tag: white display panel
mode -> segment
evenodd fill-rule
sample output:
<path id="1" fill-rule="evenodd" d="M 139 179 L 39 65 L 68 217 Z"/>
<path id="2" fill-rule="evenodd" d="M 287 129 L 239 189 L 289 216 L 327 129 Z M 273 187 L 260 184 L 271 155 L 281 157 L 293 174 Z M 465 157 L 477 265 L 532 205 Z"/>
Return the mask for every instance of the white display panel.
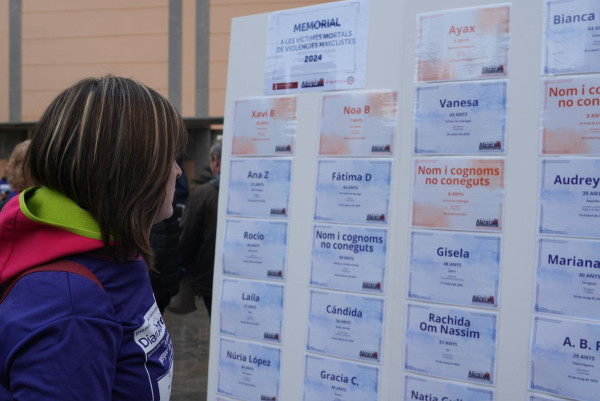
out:
<path id="1" fill-rule="evenodd" d="M 384 157 L 391 160 L 389 221 L 384 224 L 353 223 L 336 220 L 314 221 L 318 160 L 329 159 L 334 155 L 319 155 L 321 96 L 335 94 L 327 91 L 297 93 L 297 128 L 291 173 L 289 215 L 282 218 L 288 222 L 287 263 L 284 280 L 285 301 L 279 399 L 302 399 L 306 355 L 346 361 L 350 359 L 307 351 L 302 345 L 307 343 L 310 290 L 310 263 L 315 225 L 353 225 L 388 229 L 388 254 L 386 258 L 385 293 L 367 295 L 384 299 L 384 319 L 381 362 L 361 362 L 379 368 L 379 401 L 402 398 L 405 387 L 404 379 L 405 341 L 410 233 L 414 150 L 414 112 L 416 88 L 415 73 L 419 15 L 482 7 L 503 7 L 506 3 L 487 0 L 434 0 L 423 2 L 404 0 L 377 0 L 370 3 L 366 80 L 364 91 L 392 90 L 398 92 L 398 115 L 392 155 Z M 493 391 L 495 400 L 520 400 L 529 397 L 528 364 L 533 313 L 539 178 L 539 163 L 541 108 L 540 104 L 542 59 L 543 2 L 523 1 L 511 3 L 509 8 L 510 36 L 508 53 L 510 68 L 501 79 L 508 81 L 505 153 L 492 156 L 485 154 L 476 157 L 503 159 L 504 163 L 501 230 L 485 229 L 484 235 L 502 236 L 499 303 L 496 312 L 469 307 L 470 311 L 498 314 L 497 338 L 498 346 L 493 386 L 451 379 L 449 383 Z M 231 126 L 235 100 L 264 96 L 266 43 L 268 35 L 269 14 L 235 18 L 232 24 L 224 132 L 224 154 L 217 237 L 217 250 L 222 248 L 225 219 L 239 216 L 226 216 L 228 194 L 227 185 L 231 155 Z M 211 329 L 211 354 L 208 391 L 210 400 L 216 400 L 219 329 L 216 324 Z M 440 230 L 476 234 L 471 228 L 459 229 L 456 225 L 446 228 L 417 226 L 419 231 Z M 219 260 L 215 267 L 215 280 L 222 279 L 222 266 Z M 480 82 L 500 79 L 500 75 L 486 74 Z M 347 289 L 327 289 L 361 296 L 365 294 Z M 533 391 L 540 399 L 553 398 Z M 411 376 L 422 378 L 422 374 L 409 372 Z M 220 288 L 216 288 L 214 295 L 218 299 Z"/>

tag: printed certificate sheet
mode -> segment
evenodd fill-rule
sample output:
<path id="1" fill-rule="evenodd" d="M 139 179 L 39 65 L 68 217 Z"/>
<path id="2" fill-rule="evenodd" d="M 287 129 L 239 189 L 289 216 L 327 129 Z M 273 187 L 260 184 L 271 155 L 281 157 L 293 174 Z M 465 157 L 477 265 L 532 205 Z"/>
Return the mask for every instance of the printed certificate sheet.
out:
<path id="1" fill-rule="evenodd" d="M 496 308 L 498 304 L 500 274 L 501 236 L 463 234 L 448 232 L 421 232 L 413 231 L 410 235 L 410 249 L 408 298 L 445 303 L 492 308 Z"/>
<path id="2" fill-rule="evenodd" d="M 222 251 L 223 263 L 223 273 L 236 276 L 254 278 L 283 280 L 285 274 L 287 247 L 287 222 L 249 219 L 226 219 L 225 232 Z"/>
<path id="3" fill-rule="evenodd" d="M 327 159 L 318 161 L 315 207 L 314 220 L 350 223 L 375 224 L 387 224 L 389 217 L 389 212 L 391 181 L 391 168 L 392 164 L 391 160 L 347 159 Z"/>
<path id="4" fill-rule="evenodd" d="M 553 238 L 538 238 L 538 245 L 536 279 L 535 286 L 535 310 L 539 312 L 600 320 L 600 242 L 596 241 Z"/>
<path id="5" fill-rule="evenodd" d="M 349 362 L 342 360 L 306 355 L 305 360 L 304 385 L 304 392 L 303 401 L 378 401 L 379 385 L 379 368 L 375 366 Z"/>
<path id="6" fill-rule="evenodd" d="M 269 399 L 279 399 L 280 367 L 281 349 L 256 343 L 220 338 L 217 392 L 229 396 L 245 400 L 258 401 Z"/>
<path id="7" fill-rule="evenodd" d="M 250 159 L 236 158 L 230 160 L 227 214 L 234 216 L 287 218 L 289 214 L 289 206 L 291 179 L 291 159 L 260 159 L 254 158 Z"/>
<path id="8" fill-rule="evenodd" d="M 313 237 L 310 284 L 315 286 L 319 286 L 343 290 L 357 291 L 373 293 L 383 293 L 387 252 L 387 230 L 383 229 L 341 225 L 315 225 L 313 229 Z"/>
<path id="9" fill-rule="evenodd" d="M 465 309 L 451 308 L 418 304 L 407 304 L 407 322 L 405 348 L 405 369 L 430 375 L 488 385 L 493 385 L 495 380 L 495 374 L 497 315 L 493 313 L 473 312 Z"/>
<path id="10" fill-rule="evenodd" d="M 543 65 L 542 74 L 572 74 L 592 72 L 600 72 L 600 37 L 599 10 L 597 0 L 544 0 L 544 7 Z"/>
<path id="11" fill-rule="evenodd" d="M 542 123 L 541 154 L 600 154 L 600 75 L 591 75 L 570 79 L 547 79 L 543 81 Z M 600 42 L 600 29 L 598 33 Z"/>
<path id="12" fill-rule="evenodd" d="M 504 160 L 493 158 L 449 158 L 440 158 L 415 159 L 414 163 L 412 197 L 411 223 L 413 227 L 441 228 L 446 229 L 480 231 L 501 231 L 504 195 Z"/>
<path id="13" fill-rule="evenodd" d="M 342 293 L 311 290 L 308 329 L 307 350 L 329 355 L 373 362 L 379 362 L 381 358 L 382 344 L 384 300 L 382 298 L 368 297 Z"/>
<path id="14" fill-rule="evenodd" d="M 283 318 L 283 305 L 284 287 L 280 284 L 263 283 L 251 280 L 245 280 L 223 279 L 220 303 L 220 333 L 255 340 L 277 343 L 281 342 Z"/>
<path id="15" fill-rule="evenodd" d="M 580 159 L 542 159 L 541 164 L 541 173 L 539 225 L 539 234 L 551 234 L 571 236 L 578 236 L 600 238 L 600 231 L 597 226 L 600 221 L 600 160 L 595 158 L 582 158 Z"/>
<path id="16" fill-rule="evenodd" d="M 509 23 L 510 8 L 508 4 L 444 11 L 417 15 L 417 81 L 463 80 L 502 77 L 508 74 Z"/>
<path id="17" fill-rule="evenodd" d="M 538 316 L 534 318 L 532 333 L 530 379 L 530 389 L 584 401 L 596 399 L 598 395 L 598 389 L 600 377 L 600 364 L 598 351 L 600 350 L 600 324 L 591 323 L 582 321 L 551 319 Z"/>
<path id="18" fill-rule="evenodd" d="M 282 97 L 258 98 L 238 100 L 235 103 L 232 146 L 232 155 L 263 155 L 267 156 L 282 155 L 288 155 L 293 153 L 297 122 L 296 117 L 296 96 L 291 96 Z"/>
<path id="19" fill-rule="evenodd" d="M 456 400 L 465 401 L 494 401 L 494 393 L 492 390 L 468 386 L 457 383 L 432 379 L 424 376 L 419 377 L 411 376 L 405 376 L 404 395 L 403 401 L 425 400 L 429 401 L 437 400 L 452 401 Z"/>
<path id="20" fill-rule="evenodd" d="M 389 157 L 393 152 L 394 139 L 397 115 L 397 91 L 372 91 L 370 92 L 358 92 L 323 95 L 321 102 L 320 146 L 319 155 L 358 156 L 380 156 Z"/>
<path id="21" fill-rule="evenodd" d="M 269 17 L 269 24 L 265 78 L 265 94 L 293 93 L 309 91 L 352 89 L 359 89 L 365 86 L 367 48 L 369 25 L 369 0 L 353 0 L 336 2 L 272 13 Z"/>
<path id="22" fill-rule="evenodd" d="M 416 88 L 415 123 L 415 154 L 500 154 L 505 153 L 507 102 L 507 80 L 506 81 L 450 83 L 437 85 L 421 85 Z"/>
<path id="23" fill-rule="evenodd" d="M 564 401 L 564 399 L 560 398 L 561 399 L 549 396 L 545 396 L 529 392 L 527 397 L 527 401 Z"/>

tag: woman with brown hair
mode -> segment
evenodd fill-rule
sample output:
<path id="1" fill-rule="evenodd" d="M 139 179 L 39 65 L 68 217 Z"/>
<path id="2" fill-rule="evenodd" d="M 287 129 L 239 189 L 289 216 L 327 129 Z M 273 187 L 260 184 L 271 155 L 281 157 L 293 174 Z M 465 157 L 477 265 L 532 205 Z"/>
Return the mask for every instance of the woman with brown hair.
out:
<path id="1" fill-rule="evenodd" d="M 24 167 L 24 163 L 27 150 L 31 141 L 28 139 L 17 144 L 13 150 L 7 164 L 6 173 L 7 181 L 11 188 L 11 190 L 7 197 L 6 202 L 25 189 L 32 185 L 31 181 Z"/>
<path id="2" fill-rule="evenodd" d="M 150 226 L 171 215 L 175 180 L 182 173 L 175 160 L 183 153 L 188 136 L 180 115 L 166 99 L 152 89 L 130 79 L 108 76 L 100 79 L 85 79 L 62 92 L 50 105 L 35 128 L 26 158 L 26 165 L 36 186 L 22 192 L 5 206 L 0 214 L 0 284 L 12 284 L 0 306 L 0 399 L 39 400 L 162 400 L 169 399 L 173 364 L 172 343 L 152 294 L 147 268 L 152 266 L 152 252 L 149 241 Z"/>

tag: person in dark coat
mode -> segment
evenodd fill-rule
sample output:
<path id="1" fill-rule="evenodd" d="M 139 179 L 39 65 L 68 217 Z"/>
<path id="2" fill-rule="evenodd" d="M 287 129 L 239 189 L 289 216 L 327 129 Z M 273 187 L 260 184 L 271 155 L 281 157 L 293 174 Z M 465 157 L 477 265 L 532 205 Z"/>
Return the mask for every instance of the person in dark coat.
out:
<path id="1" fill-rule="evenodd" d="M 188 201 L 181 220 L 180 253 L 186 273 L 180 283 L 180 291 L 169 307 L 170 312 L 182 314 L 189 313 L 195 310 L 195 296 L 202 298 L 210 318 L 212 303 L 212 293 L 217 221 L 217 214 L 221 160 L 221 141 L 217 141 L 212 146 L 209 153 L 210 167 L 214 179 L 195 188 Z"/>
<path id="2" fill-rule="evenodd" d="M 169 304 L 172 297 L 178 293 L 179 289 L 179 282 L 181 277 L 180 266 L 179 241 L 180 231 L 179 222 L 189 194 L 189 189 L 186 176 L 182 168 L 182 174 L 176 181 L 175 195 L 173 199 L 173 215 L 167 219 L 153 225 L 150 234 L 150 241 L 154 256 L 154 270 L 150 272 L 151 284 L 156 301 L 161 314 Z"/>

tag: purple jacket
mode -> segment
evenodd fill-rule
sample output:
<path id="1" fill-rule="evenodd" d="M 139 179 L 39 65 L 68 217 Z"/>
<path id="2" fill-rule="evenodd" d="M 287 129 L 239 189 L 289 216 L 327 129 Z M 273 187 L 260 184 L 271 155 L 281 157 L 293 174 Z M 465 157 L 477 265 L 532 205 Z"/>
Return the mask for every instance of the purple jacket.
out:
<path id="1" fill-rule="evenodd" d="M 28 190 L 9 202 L 0 213 L 0 284 L 11 280 L 15 275 L 31 266 L 60 258 L 70 259 L 86 266 L 101 282 L 104 289 L 85 277 L 69 272 L 37 272 L 24 277 L 15 285 L 0 307 L 0 400 L 169 400 L 173 367 L 173 347 L 162 317 L 154 299 L 145 262 L 138 260 L 117 263 L 103 249 L 103 244 L 94 228 L 94 220 L 70 200 L 44 188 L 38 190 Z M 48 259 L 40 262 L 45 254 Z"/>

